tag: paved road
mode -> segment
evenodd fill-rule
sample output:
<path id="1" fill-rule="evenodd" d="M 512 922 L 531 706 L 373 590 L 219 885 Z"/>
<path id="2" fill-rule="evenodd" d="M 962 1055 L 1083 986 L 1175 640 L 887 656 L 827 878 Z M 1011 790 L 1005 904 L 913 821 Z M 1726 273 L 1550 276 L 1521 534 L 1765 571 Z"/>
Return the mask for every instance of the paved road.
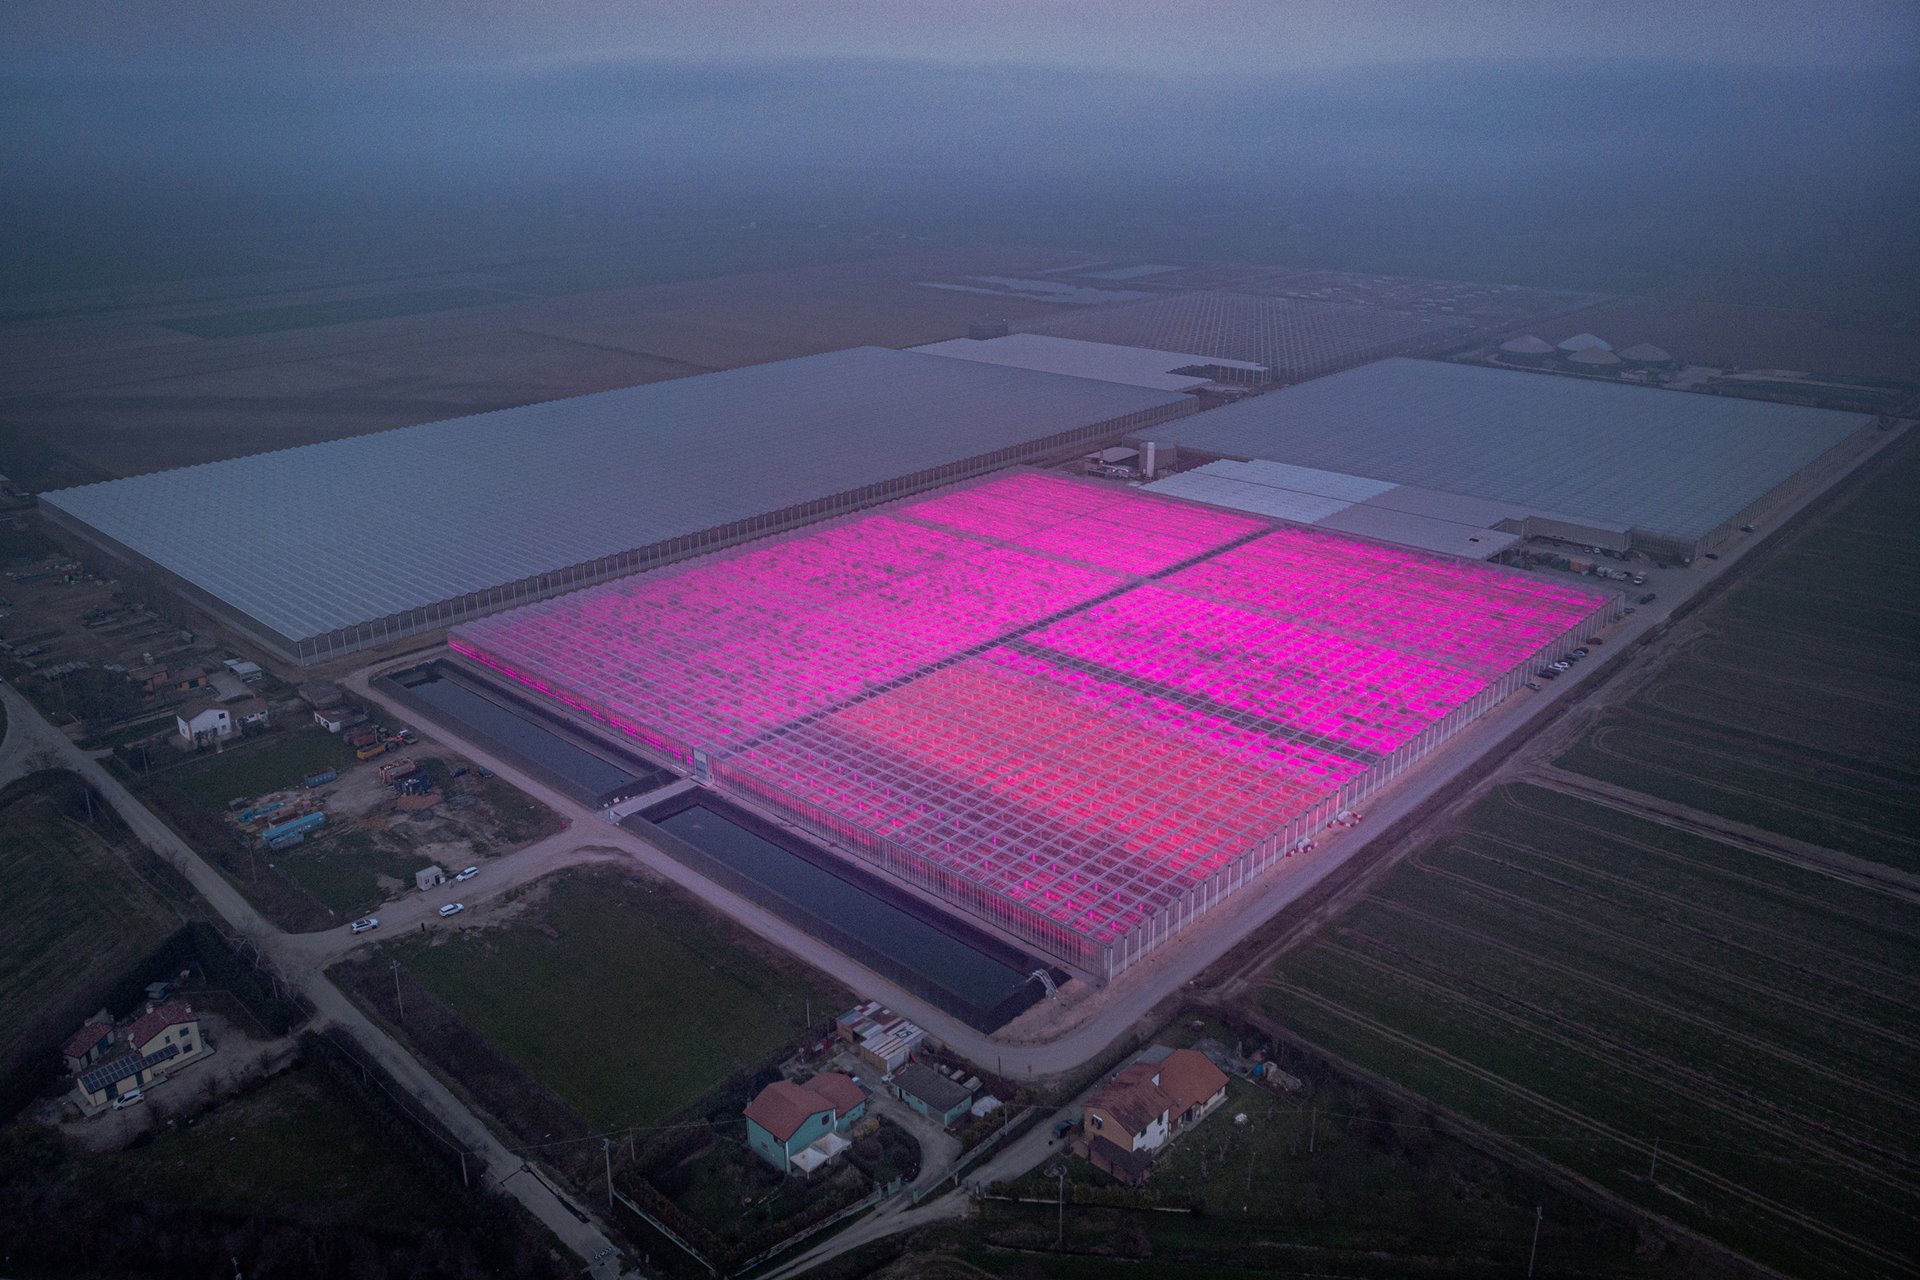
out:
<path id="1" fill-rule="evenodd" d="M 11 686 L 0 686 L 8 714 L 7 739 L 0 747 L 0 782 L 22 773 L 27 757 L 43 750 L 56 754 L 64 765 L 87 779 L 142 841 L 180 870 L 228 925 L 257 945 L 286 981 L 294 985 L 314 1007 L 319 1023 L 345 1028 L 413 1099 L 477 1157 L 476 1171 L 516 1198 L 571 1251 L 586 1262 L 612 1250 L 612 1243 L 597 1225 L 566 1212 L 548 1189 L 533 1178 L 513 1177 L 526 1161 L 506 1149 L 484 1125 L 400 1044 L 367 1018 L 321 971 L 334 958 L 330 948 L 315 946 L 311 940 L 322 935 L 287 935 L 265 921 L 234 887 L 184 843 L 101 766 L 45 721 L 34 707 Z M 597 1277 L 619 1276 L 618 1258 L 610 1256 L 590 1270 Z M 342 929 L 329 936 L 347 936 Z"/>

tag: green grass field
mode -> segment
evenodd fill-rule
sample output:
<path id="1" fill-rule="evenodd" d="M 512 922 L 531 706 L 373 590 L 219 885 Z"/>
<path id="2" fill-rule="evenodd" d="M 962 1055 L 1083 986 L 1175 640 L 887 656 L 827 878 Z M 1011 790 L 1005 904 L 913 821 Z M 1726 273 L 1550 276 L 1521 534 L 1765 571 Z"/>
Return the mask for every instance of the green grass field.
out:
<path id="1" fill-rule="evenodd" d="M 1834 1277 L 1899 1274 L 1902 1243 L 1920 1233 L 1920 1181 L 1912 1171 L 1913 1136 L 1920 1128 L 1920 946 L 1909 904 L 1788 862 L 1766 859 L 1546 788 L 1512 784 L 1479 803 L 1463 829 L 1422 849 L 1331 926 L 1274 967 L 1261 1000 L 1266 1012 L 1289 1031 L 1520 1141 L 1584 1176 L 1793 1274 Z"/>
<path id="2" fill-rule="evenodd" d="M 431 864 L 428 858 L 379 849 L 368 834 L 360 831 L 342 831 L 325 834 L 281 851 L 261 852 L 261 856 L 342 918 L 357 916 L 394 896 L 395 889 L 380 880 L 399 881 L 401 889 L 411 887 L 414 873 Z"/>
<path id="3" fill-rule="evenodd" d="M 327 768 L 346 768 L 355 762 L 354 754 L 341 738 L 315 726 L 239 743 L 168 772 L 164 778 L 207 810 L 221 814 L 232 799 L 256 797 L 269 791 L 301 785 L 304 775 Z"/>
<path id="4" fill-rule="evenodd" d="M 0 899 L 8 921 L 0 933 L 0 1070 L 11 1066 L 22 1045 L 36 1040 L 49 1017 L 83 1018 L 92 1009 L 68 1009 L 75 1000 L 95 1000 L 103 992 L 181 923 L 183 917 L 156 886 L 141 878 L 128 858 L 83 824 L 64 816 L 49 797 L 29 794 L 0 810 Z"/>
<path id="5" fill-rule="evenodd" d="M 1836 512 L 1769 552 L 1761 566 L 1701 614 L 1706 631 L 1636 696 L 1604 717 L 1599 728 L 1560 757 L 1560 767 L 1711 814 L 1908 872 L 1920 871 L 1920 534 L 1911 521 L 1912 494 L 1920 488 L 1920 452 L 1910 440 Z"/>
<path id="6" fill-rule="evenodd" d="M 676 888 L 635 882 L 612 870 L 564 874 L 551 881 L 546 900 L 502 928 L 456 932 L 437 944 L 411 937 L 389 946 L 411 972 L 467 1022 L 597 1128 L 648 1124 L 697 1099 L 738 1069 L 756 1063 L 801 1032 L 809 999 L 816 1022 L 840 1010 L 852 997 L 832 979 L 771 951 Z"/>
<path id="7" fill-rule="evenodd" d="M 408 1232 L 432 1221 L 443 1206 L 442 1194 L 355 1104 L 317 1069 L 284 1073 L 253 1092 L 224 1103 L 185 1126 L 161 1132 L 146 1146 L 112 1154 L 74 1153 L 75 1180 L 90 1193 L 106 1199 L 149 1204 L 169 1204 L 243 1216 L 256 1214 L 307 1221 L 339 1221 Z"/>

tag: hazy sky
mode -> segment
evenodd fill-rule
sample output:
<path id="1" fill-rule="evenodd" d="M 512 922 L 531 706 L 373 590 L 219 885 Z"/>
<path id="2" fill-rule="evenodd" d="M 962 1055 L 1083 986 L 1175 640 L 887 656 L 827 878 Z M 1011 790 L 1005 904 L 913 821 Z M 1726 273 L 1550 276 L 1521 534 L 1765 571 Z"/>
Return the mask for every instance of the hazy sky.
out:
<path id="1" fill-rule="evenodd" d="M 355 69 L 543 64 L 639 55 L 705 57 L 845 55 L 1082 66 L 1136 71 L 1293 70 L 1439 58 L 1624 58 L 1822 66 L 1906 63 L 1920 58 L 1920 4 L 1912 0 L 1192 0 L 500 0 L 333 0 L 304 4 L 201 0 L 180 4 L 118 0 L 29 0 L 0 7 L 0 66 L 121 72 L 286 67 L 332 72 Z"/>

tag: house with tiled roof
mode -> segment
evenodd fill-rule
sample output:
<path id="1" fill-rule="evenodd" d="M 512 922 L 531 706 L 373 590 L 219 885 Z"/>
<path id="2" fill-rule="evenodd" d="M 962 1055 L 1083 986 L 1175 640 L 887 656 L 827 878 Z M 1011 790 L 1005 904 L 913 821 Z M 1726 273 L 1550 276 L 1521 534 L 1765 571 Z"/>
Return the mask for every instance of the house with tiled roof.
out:
<path id="1" fill-rule="evenodd" d="M 110 1052 L 113 1044 L 113 1029 L 111 1023 L 102 1016 L 82 1026 L 63 1047 L 62 1053 L 68 1072 L 78 1072 L 98 1062 Z"/>
<path id="2" fill-rule="evenodd" d="M 841 1134 L 864 1114 L 866 1094 L 852 1078 L 836 1073 L 823 1073 L 804 1085 L 781 1079 L 768 1085 L 749 1103 L 745 1111 L 749 1147 L 784 1174 L 795 1169 L 810 1173 L 852 1145 Z"/>
<path id="3" fill-rule="evenodd" d="M 1171 1099 L 1170 1120 L 1171 1136 L 1202 1120 L 1225 1101 L 1228 1081 L 1227 1074 L 1196 1049 L 1180 1049 L 1174 1051 L 1159 1063 L 1159 1088 Z"/>
<path id="4" fill-rule="evenodd" d="M 197 1058 L 207 1050 L 198 1019 L 189 1005 L 176 1001 L 171 1001 L 158 1005 L 150 1005 L 129 1027 L 127 1037 L 130 1049 L 146 1055 L 157 1055 L 169 1047 L 177 1057 L 169 1068 Z"/>
<path id="5" fill-rule="evenodd" d="M 1083 1134 L 1088 1160 L 1122 1181 L 1137 1185 L 1148 1177 L 1155 1154 L 1181 1132 L 1202 1120 L 1226 1100 L 1227 1075 L 1195 1049 L 1168 1050 L 1156 1045 L 1089 1097 L 1083 1109 Z"/>

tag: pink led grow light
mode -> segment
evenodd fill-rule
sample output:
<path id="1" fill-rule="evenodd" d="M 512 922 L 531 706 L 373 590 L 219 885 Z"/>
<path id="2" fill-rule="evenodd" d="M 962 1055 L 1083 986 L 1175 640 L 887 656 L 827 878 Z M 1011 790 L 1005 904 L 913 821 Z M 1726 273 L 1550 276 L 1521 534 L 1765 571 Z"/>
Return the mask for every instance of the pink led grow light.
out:
<path id="1" fill-rule="evenodd" d="M 452 644 L 475 659 L 683 762 L 703 749 L 719 786 L 776 808 L 830 840 L 1063 957 L 1111 972 L 1284 853 L 1344 806 L 1506 692 L 1534 661 L 1615 601 L 1480 565 L 1047 474 L 1021 471 L 462 626 Z"/>

